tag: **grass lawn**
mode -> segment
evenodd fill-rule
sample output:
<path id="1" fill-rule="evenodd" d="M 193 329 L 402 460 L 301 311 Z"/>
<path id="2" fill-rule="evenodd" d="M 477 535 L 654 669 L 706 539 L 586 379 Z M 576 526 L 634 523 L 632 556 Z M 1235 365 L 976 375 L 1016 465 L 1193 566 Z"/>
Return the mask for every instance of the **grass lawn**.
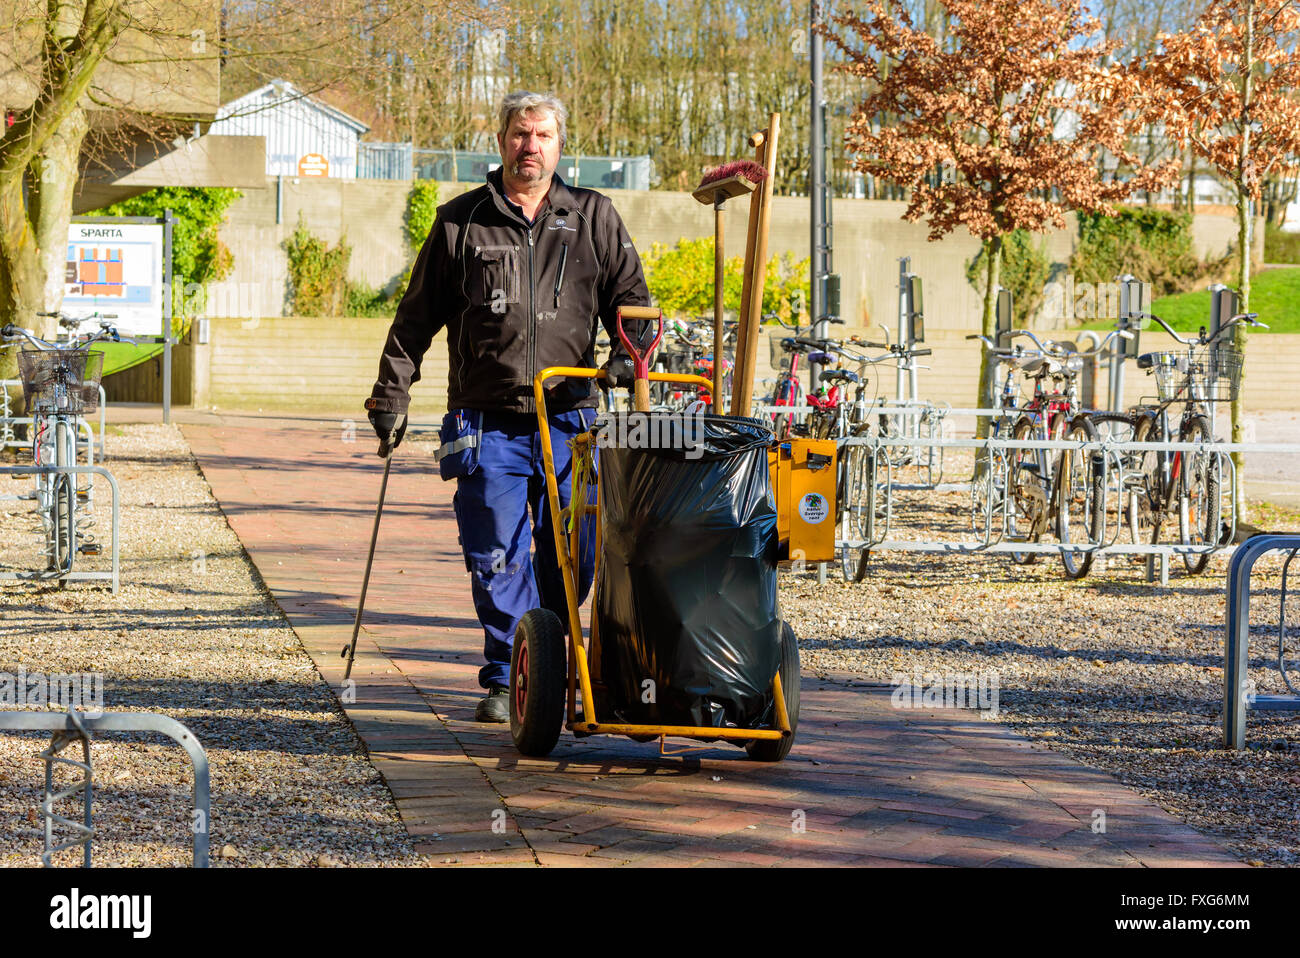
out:
<path id="1" fill-rule="evenodd" d="M 1300 268 L 1280 267 L 1259 272 L 1252 278 L 1250 311 L 1258 313 L 1259 321 L 1268 325 L 1271 333 L 1300 333 Z M 1180 332 L 1194 332 L 1209 322 L 1210 294 L 1207 289 L 1160 298 L 1154 302 L 1152 312 L 1159 316 Z M 1114 324 L 1112 318 L 1085 324 L 1084 329 L 1112 329 Z"/>
<path id="2" fill-rule="evenodd" d="M 156 355 L 161 354 L 164 345 L 160 343 L 149 343 L 139 344 L 100 342 L 91 347 L 91 351 L 104 353 L 103 375 L 109 375 L 132 367 L 146 361 Z"/>

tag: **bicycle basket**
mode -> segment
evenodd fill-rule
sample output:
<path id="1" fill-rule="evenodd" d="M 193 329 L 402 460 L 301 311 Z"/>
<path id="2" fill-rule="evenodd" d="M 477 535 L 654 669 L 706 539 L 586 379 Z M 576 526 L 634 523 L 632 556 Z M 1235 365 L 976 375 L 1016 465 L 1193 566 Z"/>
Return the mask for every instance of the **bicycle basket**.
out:
<path id="1" fill-rule="evenodd" d="M 1243 359 L 1239 350 L 1229 345 L 1217 345 L 1195 351 L 1189 356 L 1180 352 L 1165 352 L 1154 354 L 1152 369 L 1156 379 L 1158 396 L 1161 402 L 1180 401 L 1230 402 L 1236 399 L 1240 387 Z"/>
<path id="2" fill-rule="evenodd" d="M 77 415 L 94 410 L 98 404 L 98 387 L 102 373 L 103 353 L 82 349 L 52 349 L 48 350 L 22 350 L 19 354 L 19 370 L 28 406 L 39 411 Z"/>
<path id="3" fill-rule="evenodd" d="M 782 349 L 782 340 L 786 337 L 781 329 L 768 334 L 769 353 L 771 368 L 776 371 L 789 368 L 790 362 L 790 355 Z"/>

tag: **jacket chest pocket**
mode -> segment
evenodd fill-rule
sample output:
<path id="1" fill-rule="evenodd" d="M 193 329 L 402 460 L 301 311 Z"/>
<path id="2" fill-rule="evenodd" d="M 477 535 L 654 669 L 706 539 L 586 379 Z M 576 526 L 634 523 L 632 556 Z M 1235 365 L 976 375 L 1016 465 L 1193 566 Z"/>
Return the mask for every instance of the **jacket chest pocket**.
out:
<path id="1" fill-rule="evenodd" d="M 471 301 L 476 304 L 487 305 L 498 313 L 504 313 L 507 306 L 520 303 L 520 277 L 519 260 L 520 248 L 516 246 L 474 246 L 474 259 L 471 278 Z"/>

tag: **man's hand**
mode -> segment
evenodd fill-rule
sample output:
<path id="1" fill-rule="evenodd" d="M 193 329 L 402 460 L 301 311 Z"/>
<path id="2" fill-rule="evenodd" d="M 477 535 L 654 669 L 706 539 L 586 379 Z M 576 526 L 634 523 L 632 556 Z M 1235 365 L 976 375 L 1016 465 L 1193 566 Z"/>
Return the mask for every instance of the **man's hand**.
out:
<path id="1" fill-rule="evenodd" d="M 601 368 L 605 373 L 604 379 L 597 379 L 600 388 L 607 390 L 611 388 L 632 388 L 635 381 L 635 369 L 633 361 L 625 356 L 619 357 L 615 356 L 608 360 Z"/>
<path id="2" fill-rule="evenodd" d="M 406 414 L 386 412 L 377 410 L 370 410 L 368 416 L 381 442 L 378 453 L 381 458 L 387 458 L 397 447 L 403 438 L 407 423 Z"/>

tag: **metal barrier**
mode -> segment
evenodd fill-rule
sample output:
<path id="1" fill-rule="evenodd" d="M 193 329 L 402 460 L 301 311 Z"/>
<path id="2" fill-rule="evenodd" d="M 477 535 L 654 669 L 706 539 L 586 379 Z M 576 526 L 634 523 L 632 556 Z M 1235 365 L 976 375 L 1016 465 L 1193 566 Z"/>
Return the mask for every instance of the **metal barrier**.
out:
<path id="1" fill-rule="evenodd" d="M 1250 592 L 1250 577 L 1255 562 L 1267 553 L 1286 550 L 1290 552 L 1283 568 L 1278 633 L 1278 669 L 1287 687 L 1295 690 L 1287 676 L 1284 645 L 1286 637 L 1285 604 L 1290 563 L 1300 551 L 1300 534 L 1263 534 L 1252 536 L 1239 546 L 1230 562 L 1226 589 L 1224 667 L 1224 747 L 1228 749 L 1245 749 L 1247 710 L 1300 711 L 1300 695 L 1257 695 L 1249 678 Z"/>
<path id="2" fill-rule="evenodd" d="M 0 466 L 0 475 L 50 475 L 65 474 L 74 476 L 92 474 L 103 476 L 108 480 L 111 491 L 111 571 L 68 571 L 16 572 L 0 571 L 0 580 L 47 581 L 110 580 L 112 593 L 117 593 L 119 589 L 120 551 L 119 539 L 120 493 L 116 478 L 103 466 L 33 466 Z"/>
<path id="3" fill-rule="evenodd" d="M 145 713 L 102 713 L 94 716 L 69 709 L 68 713 L 0 711 L 0 731 L 48 731 L 52 733 L 51 744 L 39 755 L 45 761 L 45 781 L 40 810 L 45 832 L 41 860 L 46 867 L 52 867 L 52 856 L 61 851 L 79 846 L 83 848 L 83 865 L 90 868 L 94 830 L 92 821 L 93 775 L 89 742 L 94 734 L 108 732 L 155 732 L 167 735 L 183 747 L 190 758 L 194 771 L 192 840 L 194 868 L 207 868 L 209 861 L 210 798 L 209 768 L 206 753 L 194 735 L 186 726 L 167 716 Z M 53 792 L 53 766 L 57 763 L 80 769 L 85 775 L 71 787 L 58 792 Z M 82 819 L 79 823 L 55 814 L 53 803 L 82 793 Z M 57 757 L 60 750 L 75 742 L 81 742 L 83 762 Z M 70 828 L 76 837 L 55 846 L 53 836 L 54 824 Z"/>

